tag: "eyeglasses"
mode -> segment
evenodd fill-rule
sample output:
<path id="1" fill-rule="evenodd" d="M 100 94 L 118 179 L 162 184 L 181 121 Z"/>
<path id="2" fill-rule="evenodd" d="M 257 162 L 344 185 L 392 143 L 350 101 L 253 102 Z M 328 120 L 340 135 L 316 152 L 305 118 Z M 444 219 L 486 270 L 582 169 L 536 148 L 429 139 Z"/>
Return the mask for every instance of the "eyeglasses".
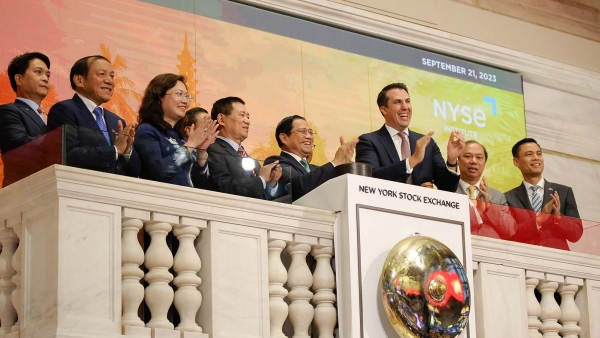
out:
<path id="1" fill-rule="evenodd" d="M 175 95 L 177 99 L 181 102 L 184 102 L 184 98 L 188 103 L 192 103 L 193 101 L 193 96 L 188 94 L 184 94 L 183 92 L 176 92 L 174 93 L 167 93 L 164 95 Z"/>
<path id="2" fill-rule="evenodd" d="M 291 132 L 297 132 L 303 135 L 307 135 L 313 137 L 317 134 L 316 132 L 311 129 L 300 129 L 296 130 L 292 130 Z"/>

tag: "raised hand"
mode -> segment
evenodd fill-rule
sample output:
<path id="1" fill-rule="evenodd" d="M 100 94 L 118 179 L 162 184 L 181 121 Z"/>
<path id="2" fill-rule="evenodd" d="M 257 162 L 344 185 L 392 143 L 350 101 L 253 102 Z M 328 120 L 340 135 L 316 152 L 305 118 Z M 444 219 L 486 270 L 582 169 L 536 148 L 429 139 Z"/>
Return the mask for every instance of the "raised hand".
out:
<path id="1" fill-rule="evenodd" d="M 434 131 L 430 131 L 430 132 L 419 139 L 416 143 L 415 147 L 414 152 L 408 159 L 409 167 L 413 168 L 417 165 L 423 161 L 426 147 L 430 143 L 432 135 L 434 134 Z"/>
<path id="2" fill-rule="evenodd" d="M 347 142 L 345 142 L 344 137 L 340 135 L 340 142 L 341 146 L 337 150 L 333 160 L 332 161 L 335 166 L 351 162 L 354 155 L 354 151 L 359 140 L 357 139 Z"/>
<path id="3" fill-rule="evenodd" d="M 216 122 L 211 120 L 208 116 L 201 119 L 196 123 L 190 126 L 190 129 L 188 134 L 188 138 L 184 146 L 185 146 L 191 149 L 197 148 L 205 151 L 209 144 L 211 144 L 215 139 L 219 132 L 215 130 L 219 127 Z"/>
<path id="4" fill-rule="evenodd" d="M 279 161 L 276 161 L 272 163 L 267 165 L 262 166 L 259 173 L 259 176 L 263 178 L 268 185 L 273 186 L 277 183 L 282 174 L 282 169 L 280 165 L 279 166 Z"/>
<path id="5" fill-rule="evenodd" d="M 124 128 L 122 123 L 119 119 L 118 124 L 118 132 L 115 138 L 114 145 L 116 148 L 119 155 L 127 154 L 131 154 L 131 148 L 134 138 L 135 134 L 138 124 L 133 122 Z"/>
<path id="6" fill-rule="evenodd" d="M 489 198 L 489 192 L 488 187 L 487 180 L 483 175 L 480 183 L 479 192 L 479 193 L 476 199 L 478 201 L 477 205 L 477 209 L 481 212 L 484 212 L 489 206 L 490 201 Z"/>
<path id="7" fill-rule="evenodd" d="M 459 156 L 462 152 L 465 146 L 465 142 L 464 137 L 459 131 L 452 131 L 450 137 L 448 141 L 447 150 L 447 159 L 448 163 L 452 164 L 456 163 Z"/>

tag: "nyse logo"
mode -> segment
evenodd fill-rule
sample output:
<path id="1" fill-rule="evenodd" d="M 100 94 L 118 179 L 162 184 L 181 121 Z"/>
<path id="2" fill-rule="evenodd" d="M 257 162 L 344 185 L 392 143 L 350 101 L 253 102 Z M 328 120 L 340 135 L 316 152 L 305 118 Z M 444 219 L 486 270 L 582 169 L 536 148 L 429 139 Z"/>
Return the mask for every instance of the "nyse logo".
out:
<path id="1" fill-rule="evenodd" d="M 483 110 L 478 108 L 474 109 L 472 107 L 448 101 L 439 101 L 434 98 L 434 116 L 437 117 L 441 116 L 445 121 L 449 119 L 455 122 L 458 118 L 463 123 L 467 125 L 475 124 L 477 126 L 481 128 L 485 127 L 487 118 L 486 114 Z M 496 100 L 490 97 L 484 96 L 483 101 L 491 104 L 492 110 L 492 116 L 497 114 Z"/>

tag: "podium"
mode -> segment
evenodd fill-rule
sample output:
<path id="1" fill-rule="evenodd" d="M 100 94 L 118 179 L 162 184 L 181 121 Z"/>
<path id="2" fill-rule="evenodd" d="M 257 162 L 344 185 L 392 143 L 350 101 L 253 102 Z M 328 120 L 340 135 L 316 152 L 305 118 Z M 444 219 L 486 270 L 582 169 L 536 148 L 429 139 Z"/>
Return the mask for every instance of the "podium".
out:
<path id="1" fill-rule="evenodd" d="M 339 336 L 346 338 L 367 338 L 398 337 L 388 320 L 382 305 L 379 281 L 384 262 L 390 250 L 401 240 L 416 233 L 436 239 L 450 248 L 463 264 L 470 287 L 471 304 L 468 324 L 459 337 L 476 338 L 475 321 L 475 307 L 468 196 L 464 195 L 366 177 L 347 174 L 330 180 L 295 202 L 295 205 L 335 211 L 338 215 L 334 228 L 335 263 L 339 330 Z"/>

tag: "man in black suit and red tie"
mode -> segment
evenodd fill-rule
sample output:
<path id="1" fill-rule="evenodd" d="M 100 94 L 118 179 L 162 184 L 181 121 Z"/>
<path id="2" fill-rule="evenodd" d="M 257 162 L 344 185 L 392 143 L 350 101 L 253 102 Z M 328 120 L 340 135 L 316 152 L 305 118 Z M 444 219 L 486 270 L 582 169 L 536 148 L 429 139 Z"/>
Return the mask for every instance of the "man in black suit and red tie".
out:
<path id="1" fill-rule="evenodd" d="M 402 83 L 394 83 L 384 87 L 378 95 L 377 102 L 379 109 L 385 120 L 384 126 L 379 130 L 360 136 L 356 149 L 356 161 L 371 165 L 373 172 L 373 177 L 397 182 L 421 185 L 432 182 L 441 190 L 455 192 L 459 183 L 458 158 L 465 146 L 463 135 L 459 132 L 452 131 L 447 146 L 447 154 L 448 160 L 444 161 L 439 148 L 431 137 L 435 132 L 431 131 L 426 136 L 408 129 L 412 116 L 412 106 L 407 86 Z"/>
<path id="2" fill-rule="evenodd" d="M 211 118 L 219 123 L 219 134 L 215 142 L 208 147 L 208 163 L 211 189 L 216 191 L 248 197 L 271 200 L 278 197 L 281 193 L 281 187 L 277 184 L 282 173 L 281 168 L 277 162 L 262 166 L 248 155 L 242 143 L 248 136 L 250 124 L 250 115 L 244 101 L 237 97 L 227 97 L 218 100 L 214 103 L 211 112 Z"/>
<path id="3" fill-rule="evenodd" d="M 49 92 L 50 66 L 50 59 L 45 55 L 38 52 L 30 52 L 18 56 L 11 60 L 8 66 L 8 74 L 11 86 L 17 97 L 14 103 L 5 104 L 0 106 L 0 150 L 4 164 L 3 187 L 11 184 L 42 169 L 51 164 L 54 158 L 59 163 L 59 156 L 53 157 L 52 151 L 60 154 L 60 146 L 55 145 L 51 142 L 46 144 L 43 135 L 47 132 L 46 122 L 48 116 L 41 105 L 43 100 Z M 27 149 L 19 148 L 27 144 Z"/>
<path id="4" fill-rule="evenodd" d="M 349 142 L 345 142 L 340 138 L 341 144 L 336 153 L 332 161 L 320 167 L 315 165 L 309 164 L 308 157 L 313 149 L 314 135 L 316 134 L 310 127 L 304 117 L 297 115 L 287 117 L 280 121 L 276 128 L 275 135 L 278 145 L 282 150 L 279 156 L 271 156 L 265 160 L 265 164 L 269 164 L 278 161 L 282 168 L 282 175 L 278 183 L 285 187 L 286 193 L 291 193 L 291 202 L 296 200 L 333 177 L 333 168 L 338 165 L 349 163 L 352 159 L 355 147 L 358 139 Z"/>
<path id="5" fill-rule="evenodd" d="M 570 250 L 567 241 L 576 242 L 581 238 L 583 231 L 582 223 L 580 219 L 573 191 L 570 187 L 548 181 L 543 178 L 544 160 L 541 148 L 533 138 L 526 138 L 514 144 L 512 151 L 514 165 L 520 169 L 524 180 L 521 185 L 505 193 L 507 202 L 517 223 L 517 230 L 512 240 L 520 242 L 567 250 Z"/>
<path id="6" fill-rule="evenodd" d="M 71 88 L 77 92 L 72 99 L 62 101 L 54 105 L 49 112 L 47 127 L 51 130 L 65 125 L 67 160 L 67 165 L 93 170 L 130 176 L 137 177 L 139 173 L 140 163 L 138 156 L 132 147 L 133 138 L 135 134 L 136 122 L 127 126 L 124 120 L 115 114 L 105 109 L 102 105 L 111 99 L 114 88 L 114 73 L 110 61 L 99 55 L 85 57 L 77 61 L 71 69 L 70 76 Z"/>

